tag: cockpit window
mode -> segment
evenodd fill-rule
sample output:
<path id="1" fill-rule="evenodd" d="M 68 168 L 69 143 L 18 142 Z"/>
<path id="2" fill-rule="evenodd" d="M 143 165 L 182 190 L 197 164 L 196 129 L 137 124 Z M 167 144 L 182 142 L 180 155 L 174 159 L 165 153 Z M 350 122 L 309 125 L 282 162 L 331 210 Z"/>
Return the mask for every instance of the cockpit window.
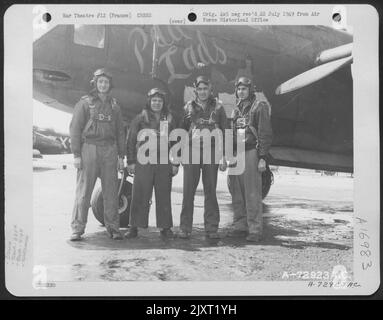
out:
<path id="1" fill-rule="evenodd" d="M 74 25 L 74 43 L 76 44 L 98 48 L 104 48 L 105 40 L 105 26 L 101 25 Z"/>

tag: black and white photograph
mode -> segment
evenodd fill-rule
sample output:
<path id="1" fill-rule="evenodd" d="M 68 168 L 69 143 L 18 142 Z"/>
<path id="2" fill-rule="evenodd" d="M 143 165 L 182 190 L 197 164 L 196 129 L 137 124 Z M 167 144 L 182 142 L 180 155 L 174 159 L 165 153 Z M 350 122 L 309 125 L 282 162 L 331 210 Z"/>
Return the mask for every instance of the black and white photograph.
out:
<path id="1" fill-rule="evenodd" d="M 33 108 L 30 131 L 33 142 L 30 160 L 32 164 L 32 237 L 28 244 L 33 250 L 33 288 L 50 290 L 68 283 L 81 285 L 98 284 L 164 283 L 223 282 L 228 286 L 239 281 L 247 294 L 255 294 L 257 283 L 305 283 L 305 291 L 324 282 L 325 288 L 339 294 L 361 286 L 355 273 L 356 253 L 363 260 L 357 270 L 372 268 L 369 221 L 356 211 L 356 177 L 361 173 L 355 168 L 356 142 L 363 144 L 362 138 L 356 138 L 355 110 L 364 106 L 354 104 L 362 87 L 354 70 L 357 58 L 354 53 L 358 38 L 353 35 L 358 26 L 345 23 L 346 10 L 335 11 L 327 24 L 297 24 L 299 15 L 315 17 L 314 8 L 273 11 L 259 5 L 240 10 L 218 8 L 185 15 L 186 23 L 164 22 L 122 23 L 134 10 L 119 10 L 100 8 L 90 15 L 74 7 L 60 12 L 60 23 L 53 23 L 56 15 L 46 12 L 40 17 L 49 27 L 33 29 L 31 71 L 32 95 L 26 103 Z M 272 24 L 272 17 L 296 18 L 292 24 Z M 22 230 L 15 224 L 8 227 L 22 239 Z M 119 19 L 117 23 L 102 23 L 96 18 Z M 118 294 L 135 295 L 127 289 Z M 378 211 L 370 215 L 379 221 Z M 164 295 L 181 294 L 170 290 Z"/>

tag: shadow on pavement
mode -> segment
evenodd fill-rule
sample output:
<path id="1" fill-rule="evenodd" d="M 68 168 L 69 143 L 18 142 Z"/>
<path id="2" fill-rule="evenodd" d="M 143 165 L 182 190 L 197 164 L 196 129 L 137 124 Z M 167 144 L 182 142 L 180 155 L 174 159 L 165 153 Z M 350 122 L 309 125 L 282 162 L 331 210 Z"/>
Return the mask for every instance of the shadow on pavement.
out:
<path id="1" fill-rule="evenodd" d="M 340 213 L 348 213 L 352 214 L 353 210 L 353 205 L 348 203 L 332 201 L 331 203 L 328 201 L 311 200 L 305 199 L 296 198 L 280 197 L 267 197 L 268 204 L 263 203 L 263 213 L 271 213 L 276 212 L 280 209 L 299 209 L 303 210 L 316 211 L 320 213 L 331 214 Z"/>
<path id="2" fill-rule="evenodd" d="M 316 222 L 308 227 L 305 221 L 301 222 L 295 221 L 293 223 L 281 225 L 276 225 L 272 219 L 265 217 L 263 239 L 257 243 L 249 242 L 244 238 L 233 238 L 227 237 L 227 233 L 231 228 L 220 228 L 219 233 L 221 237 L 219 240 L 206 239 L 203 227 L 194 227 L 192 237 L 188 240 L 178 238 L 176 234 L 173 239 L 165 239 L 161 237 L 158 229 L 153 227 L 141 232 L 137 238 L 133 239 L 125 239 L 118 241 L 110 239 L 104 231 L 97 232 L 89 234 L 85 234 L 83 241 L 74 242 L 68 241 L 68 244 L 77 249 L 92 250 L 130 250 L 161 249 L 165 250 L 170 249 L 174 249 L 188 251 L 198 251 L 202 248 L 223 246 L 232 247 L 261 246 L 277 246 L 286 247 L 294 249 L 304 249 L 308 247 L 314 247 L 326 249 L 349 250 L 351 246 L 335 242 L 323 241 L 301 241 L 306 232 L 310 232 L 310 228 L 325 228 L 332 225 Z M 174 228 L 175 235 L 178 231 L 178 228 Z"/>
<path id="3" fill-rule="evenodd" d="M 85 234 L 83 240 L 74 242 L 68 241 L 68 244 L 75 248 L 89 250 L 103 250 L 107 249 L 112 250 L 132 250 L 155 249 L 175 249 L 189 251 L 198 251 L 201 249 L 199 248 L 223 245 L 222 240 L 224 239 L 212 240 L 207 240 L 205 237 L 205 232 L 200 228 L 194 228 L 193 231 L 192 236 L 189 240 L 181 239 L 177 237 L 178 228 L 174 228 L 175 237 L 169 239 L 161 237 L 158 229 L 150 226 L 148 229 L 140 233 L 138 237 L 134 239 L 112 240 L 107 236 L 106 232 L 102 231 L 90 234 Z"/>

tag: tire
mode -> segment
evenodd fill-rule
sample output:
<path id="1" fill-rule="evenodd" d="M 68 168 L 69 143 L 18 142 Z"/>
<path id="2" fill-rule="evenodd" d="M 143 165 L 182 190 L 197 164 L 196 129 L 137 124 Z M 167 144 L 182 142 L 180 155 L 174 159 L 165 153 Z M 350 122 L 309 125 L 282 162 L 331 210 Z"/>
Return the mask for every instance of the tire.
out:
<path id="1" fill-rule="evenodd" d="M 132 190 L 132 185 L 129 181 L 125 181 L 122 190 L 121 194 L 119 198 L 119 204 L 120 226 L 122 228 L 126 228 L 129 224 L 129 216 L 131 200 Z M 93 213 L 96 219 L 104 226 L 104 211 L 102 190 L 100 186 L 93 194 L 91 201 L 91 205 Z M 117 183 L 120 184 L 121 180 L 120 178 Z"/>
<path id="2" fill-rule="evenodd" d="M 273 174 L 268 165 L 267 164 L 266 171 L 262 173 L 262 199 L 264 199 L 267 195 L 269 192 L 274 180 L 273 178 Z M 232 194 L 233 190 L 231 188 L 229 175 L 227 175 L 227 185 L 230 193 Z"/>
<path id="3" fill-rule="evenodd" d="M 268 194 L 273 183 L 274 179 L 273 174 L 268 165 L 267 165 L 266 169 L 267 170 L 262 173 L 262 199 L 264 199 Z"/>

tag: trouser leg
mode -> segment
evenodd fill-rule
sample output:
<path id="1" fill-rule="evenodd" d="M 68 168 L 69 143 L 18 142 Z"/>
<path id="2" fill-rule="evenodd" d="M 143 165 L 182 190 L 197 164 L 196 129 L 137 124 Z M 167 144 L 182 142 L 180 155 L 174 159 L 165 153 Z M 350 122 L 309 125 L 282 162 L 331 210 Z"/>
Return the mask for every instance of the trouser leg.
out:
<path id="1" fill-rule="evenodd" d="M 239 175 L 228 175 L 231 197 L 232 195 L 232 202 L 234 214 L 233 217 L 233 225 L 235 230 L 244 231 L 248 231 L 247 219 L 246 206 L 245 194 L 244 185 L 244 177 L 246 170 L 243 174 Z"/>
<path id="2" fill-rule="evenodd" d="M 154 165 L 148 164 L 143 165 L 138 162 L 135 166 L 135 172 L 133 186 L 131 207 L 130 208 L 130 225 L 133 227 L 147 228 L 150 208 L 150 201 L 152 197 L 153 188 L 154 180 Z"/>
<path id="3" fill-rule="evenodd" d="M 204 164 L 202 167 L 202 177 L 204 193 L 204 224 L 206 232 L 217 232 L 220 218 L 219 213 L 219 208 L 217 200 L 216 191 L 217 182 L 218 166 L 217 164 Z"/>
<path id="4" fill-rule="evenodd" d="M 101 184 L 102 188 L 103 199 L 104 209 L 104 223 L 107 230 L 112 231 L 119 231 L 119 224 L 118 201 L 118 184 L 117 161 L 117 149 L 116 145 L 109 145 L 105 146 L 97 146 L 97 155 L 99 160 Z"/>
<path id="5" fill-rule="evenodd" d="M 82 147 L 81 158 L 82 164 L 82 168 L 77 171 L 77 182 L 76 189 L 75 202 L 72 214 L 71 228 L 73 233 L 83 234 L 86 226 L 91 197 L 94 186 L 97 179 L 98 171 L 97 157 L 96 150 L 96 145 L 84 144 Z"/>
<path id="6" fill-rule="evenodd" d="M 200 164 L 184 164 L 183 167 L 183 197 L 182 208 L 180 218 L 180 230 L 187 232 L 191 232 L 192 230 L 193 219 L 194 205 L 194 200 L 196 189 L 198 185 L 200 176 Z"/>
<path id="7" fill-rule="evenodd" d="M 262 174 L 258 170 L 258 158 L 257 151 L 254 149 L 246 151 L 246 167 L 244 177 L 245 197 L 246 201 L 247 221 L 250 234 L 262 234 L 263 228 L 263 219 L 262 196 Z"/>
<path id="8" fill-rule="evenodd" d="M 173 226 L 171 204 L 171 185 L 172 181 L 171 170 L 172 170 L 171 165 L 167 164 L 156 164 L 155 167 L 154 181 L 154 185 L 156 204 L 156 224 L 158 228 L 170 228 Z"/>

